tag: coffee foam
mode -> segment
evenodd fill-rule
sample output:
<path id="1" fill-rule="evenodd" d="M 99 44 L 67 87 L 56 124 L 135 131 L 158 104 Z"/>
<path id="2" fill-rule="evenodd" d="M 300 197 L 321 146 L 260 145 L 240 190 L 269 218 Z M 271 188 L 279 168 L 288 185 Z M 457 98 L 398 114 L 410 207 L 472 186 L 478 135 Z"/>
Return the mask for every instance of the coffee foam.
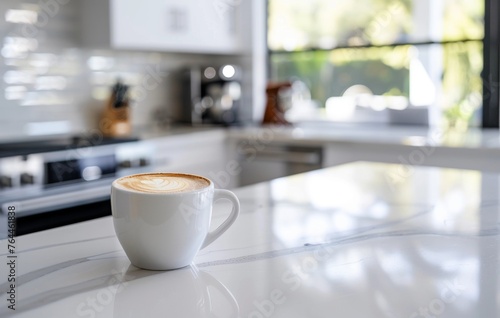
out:
<path id="1" fill-rule="evenodd" d="M 152 173 L 148 174 L 142 174 L 123 177 L 115 181 L 115 185 L 119 188 L 127 190 L 132 190 L 147 193 L 174 193 L 187 192 L 204 188 L 209 186 L 210 184 L 209 180 L 202 177 L 184 174 L 166 173 Z"/>

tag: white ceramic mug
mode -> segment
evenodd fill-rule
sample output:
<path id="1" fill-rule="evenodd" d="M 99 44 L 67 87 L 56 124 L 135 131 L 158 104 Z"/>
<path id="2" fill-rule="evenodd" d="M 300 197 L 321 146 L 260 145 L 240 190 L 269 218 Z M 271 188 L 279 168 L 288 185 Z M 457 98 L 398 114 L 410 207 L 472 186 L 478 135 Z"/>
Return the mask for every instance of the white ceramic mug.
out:
<path id="1" fill-rule="evenodd" d="M 175 174 L 191 177 L 203 178 L 208 181 L 208 186 L 199 189 L 176 193 L 151 193 L 132 190 L 121 187 L 116 183 L 122 178 L 113 181 L 111 191 L 111 201 L 113 221 L 116 234 L 125 252 L 132 264 L 140 268 L 152 270 L 169 270 L 184 267 L 190 264 L 199 250 L 209 245 L 227 230 L 234 222 L 239 214 L 240 207 L 238 199 L 235 194 L 228 190 L 214 189 L 214 183 L 209 179 L 199 176 L 184 174 Z M 209 232 L 212 214 L 212 207 L 214 202 L 221 199 L 226 199 L 232 202 L 232 210 L 227 219 L 216 229 Z"/>

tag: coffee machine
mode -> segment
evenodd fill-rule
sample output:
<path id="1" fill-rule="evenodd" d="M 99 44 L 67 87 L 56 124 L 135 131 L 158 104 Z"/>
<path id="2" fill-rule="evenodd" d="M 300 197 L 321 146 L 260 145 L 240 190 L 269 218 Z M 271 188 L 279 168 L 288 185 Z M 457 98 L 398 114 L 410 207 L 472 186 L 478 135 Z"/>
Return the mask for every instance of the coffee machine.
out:
<path id="1" fill-rule="evenodd" d="M 182 122 L 194 125 L 221 125 L 228 126 L 238 124 L 238 113 L 241 107 L 242 94 L 241 83 L 242 76 L 241 67 L 234 65 L 226 64 L 226 65 L 191 67 L 187 69 L 183 72 L 183 101 Z"/>

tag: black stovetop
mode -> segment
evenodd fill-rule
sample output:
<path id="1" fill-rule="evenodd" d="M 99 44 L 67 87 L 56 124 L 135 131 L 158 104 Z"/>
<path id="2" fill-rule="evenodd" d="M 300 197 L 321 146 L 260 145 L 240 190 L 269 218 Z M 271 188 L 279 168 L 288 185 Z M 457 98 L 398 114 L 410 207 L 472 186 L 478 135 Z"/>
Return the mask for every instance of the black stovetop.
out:
<path id="1" fill-rule="evenodd" d="M 0 157 L 24 156 L 37 153 L 41 153 L 74 149 L 86 147 L 91 147 L 129 142 L 138 141 L 139 139 L 134 137 L 120 138 L 101 138 L 82 136 L 75 136 L 69 138 L 47 139 L 42 140 L 24 141 L 0 143 Z"/>

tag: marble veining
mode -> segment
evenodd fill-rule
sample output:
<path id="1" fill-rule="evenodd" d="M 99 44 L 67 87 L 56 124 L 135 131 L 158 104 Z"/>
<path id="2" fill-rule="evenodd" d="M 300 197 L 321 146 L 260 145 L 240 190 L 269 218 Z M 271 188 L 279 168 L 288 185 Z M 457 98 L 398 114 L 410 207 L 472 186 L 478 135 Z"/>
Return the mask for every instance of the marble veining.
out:
<path id="1" fill-rule="evenodd" d="M 286 249 L 276 250 L 257 254 L 249 255 L 228 259 L 218 260 L 196 264 L 197 268 L 202 268 L 212 266 L 232 264 L 238 264 L 263 260 L 316 250 L 319 247 L 323 247 L 327 246 L 332 247 L 336 247 L 343 244 L 350 244 L 359 242 L 365 240 L 373 240 L 378 238 L 419 236 L 426 235 L 432 236 L 453 237 L 465 239 L 469 239 L 472 237 L 476 237 L 499 236 L 500 232 L 498 229 L 492 229 L 488 230 L 483 230 L 474 235 L 462 233 L 452 234 L 421 231 L 403 231 L 379 233 L 368 234 L 355 236 L 351 236 L 331 242 L 319 243 L 305 243 L 304 246 Z"/>
<path id="2" fill-rule="evenodd" d="M 65 245 L 72 245 L 80 243 L 88 242 L 98 240 L 106 239 L 111 238 L 115 238 L 115 235 L 108 235 L 110 236 L 94 238 L 82 240 L 68 242 L 62 243 L 53 244 L 40 246 L 38 247 L 20 250 L 15 253 L 20 254 L 34 251 L 53 247 L 57 247 Z M 4 253 L 0 254 L 0 257 L 8 255 L 10 253 L 6 252 L 8 253 Z"/>

